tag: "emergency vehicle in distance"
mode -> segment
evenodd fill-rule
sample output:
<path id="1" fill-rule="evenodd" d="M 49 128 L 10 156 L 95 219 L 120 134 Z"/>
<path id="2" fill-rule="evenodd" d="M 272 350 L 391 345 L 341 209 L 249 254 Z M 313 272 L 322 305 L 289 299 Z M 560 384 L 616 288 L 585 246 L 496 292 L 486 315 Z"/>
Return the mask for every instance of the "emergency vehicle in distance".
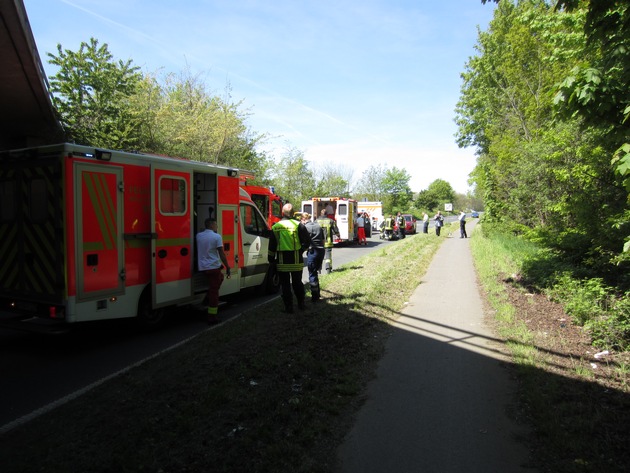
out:
<path id="1" fill-rule="evenodd" d="M 73 144 L 61 144 L 35 148 L 0 152 L 0 253 L 3 263 L 0 269 L 0 308 L 39 321 L 35 316 L 68 324 L 79 322 L 134 317 L 148 325 L 160 322 L 166 306 L 200 303 L 208 288 L 205 276 L 196 269 L 195 237 L 208 217 L 216 219 L 232 273 L 231 279 L 224 279 L 220 295 L 236 293 L 245 288 L 259 286 L 271 293 L 279 288 L 277 275 L 267 259 L 269 239 L 272 235 L 266 221 L 247 193 L 239 187 L 239 170 L 189 160 L 97 149 Z"/>
<path id="2" fill-rule="evenodd" d="M 274 187 L 269 187 L 250 185 L 247 181 L 255 177 L 251 172 L 240 170 L 240 185 L 249 195 L 252 200 L 256 205 L 266 219 L 270 228 L 277 222 L 282 219 L 282 207 L 284 203 L 283 199 L 275 193 Z"/>
<path id="3" fill-rule="evenodd" d="M 328 209 L 332 212 L 327 215 L 335 220 L 341 237 L 335 237 L 335 244 L 355 241 L 357 237 L 356 233 L 355 222 L 357 214 L 357 201 L 353 199 L 340 197 L 314 197 L 310 200 L 302 201 L 302 211 L 311 214 L 313 219 L 320 218 L 322 209 Z"/>
<path id="4" fill-rule="evenodd" d="M 366 212 L 369 216 L 371 221 L 371 229 L 374 231 L 379 231 L 381 223 L 385 220 L 382 211 L 382 201 L 358 201 L 358 213 Z"/>

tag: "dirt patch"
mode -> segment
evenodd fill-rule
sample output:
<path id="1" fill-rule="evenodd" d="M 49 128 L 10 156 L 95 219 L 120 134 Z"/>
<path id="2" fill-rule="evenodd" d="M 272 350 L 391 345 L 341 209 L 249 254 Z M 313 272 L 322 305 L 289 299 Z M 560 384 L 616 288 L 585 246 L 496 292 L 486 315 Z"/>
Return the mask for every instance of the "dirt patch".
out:
<path id="1" fill-rule="evenodd" d="M 616 353 L 599 350 L 591 344 L 591 338 L 585 329 L 574 324 L 561 305 L 552 301 L 545 295 L 529 291 L 513 284 L 506 284 L 510 304 L 516 308 L 516 318 L 525 324 L 534 337 L 534 346 L 545 354 L 547 369 L 560 375 L 583 380 L 595 381 L 604 387 L 629 393 L 629 373 L 624 373 L 621 367 L 630 365 L 630 353 Z"/>
<path id="2" fill-rule="evenodd" d="M 591 345 L 591 338 L 586 330 L 574 324 L 562 307 L 542 294 L 533 292 L 513 282 L 504 282 L 509 302 L 515 309 L 516 323 L 524 323 L 532 335 L 531 343 L 536 349 L 536 366 L 517 366 L 514 371 L 520 386 L 521 415 L 532 427 L 531 449 L 534 466 L 541 472 L 625 472 L 630 461 L 630 431 L 627 427 L 630 423 L 630 353 L 605 352 Z"/>

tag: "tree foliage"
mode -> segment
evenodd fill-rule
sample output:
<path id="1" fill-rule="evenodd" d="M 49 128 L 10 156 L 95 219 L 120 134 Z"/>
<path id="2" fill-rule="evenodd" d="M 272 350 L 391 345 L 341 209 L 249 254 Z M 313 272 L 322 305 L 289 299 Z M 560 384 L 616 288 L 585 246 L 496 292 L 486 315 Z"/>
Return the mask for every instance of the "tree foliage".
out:
<path id="1" fill-rule="evenodd" d="M 387 171 L 387 167 L 382 164 L 375 166 L 371 166 L 365 170 L 358 181 L 355 185 L 354 193 L 356 200 L 377 201 L 383 201 L 386 195 L 386 191 L 384 188 L 384 183 Z"/>
<path id="2" fill-rule="evenodd" d="M 382 183 L 382 188 L 384 193 L 383 204 L 383 210 L 387 212 L 395 213 L 399 211 L 403 212 L 408 210 L 411 202 L 412 194 L 409 184 L 411 177 L 405 169 L 394 167 L 386 170 Z"/>
<path id="3" fill-rule="evenodd" d="M 619 223 L 628 207 L 627 196 L 611 162 L 611 156 L 621 143 L 613 120 L 605 122 L 595 118 L 627 106 L 625 101 L 615 101 L 614 96 L 620 97 L 623 74 L 619 73 L 609 84 L 616 92 L 600 86 L 603 76 L 601 68 L 603 53 L 584 33 L 589 21 L 587 11 L 579 7 L 571 11 L 558 10 L 541 0 L 500 1 L 487 31 L 478 33 L 477 54 L 469 60 L 463 75 L 462 92 L 456 110 L 458 128 L 457 141 L 460 146 L 477 146 L 478 160 L 472 178 L 483 198 L 488 219 L 540 240 L 561 251 L 568 257 L 594 270 L 615 273 L 610 257 L 623 249 L 623 234 Z M 575 113 L 582 107 L 587 107 L 593 115 Z M 611 44 L 626 44 L 616 39 Z M 558 105 L 565 105 L 560 114 Z"/>
<path id="4" fill-rule="evenodd" d="M 222 97 L 208 90 L 200 75 L 193 75 L 187 70 L 179 74 L 155 75 L 142 75 L 130 60 L 125 62 L 114 59 L 106 44 L 102 45 L 93 37 L 89 43 L 81 43 L 79 50 L 74 52 L 58 46 L 58 55 L 49 54 L 50 62 L 59 67 L 59 71 L 50 81 L 54 95 L 53 102 L 70 139 L 86 145 L 116 149 L 132 149 L 148 153 L 162 154 L 246 169 L 254 173 L 263 184 L 267 181 L 273 160 L 255 148 L 266 138 L 250 130 L 245 123 L 250 113 L 242 107 L 242 101 L 233 101 L 228 83 Z"/>
<path id="5" fill-rule="evenodd" d="M 106 44 L 100 45 L 94 37 L 88 43 L 82 42 L 77 52 L 61 48 L 61 44 L 57 44 L 57 55 L 48 52 L 49 62 L 59 68 L 57 74 L 50 78 L 50 85 L 53 96 L 53 103 L 69 140 L 82 144 L 118 149 L 135 148 L 139 142 L 139 122 L 130 109 L 130 100 L 136 92 L 141 78 L 138 68 L 132 65 L 132 61 L 115 61 Z"/>
<path id="6" fill-rule="evenodd" d="M 309 162 L 306 160 L 302 151 L 294 147 L 289 147 L 284 152 L 277 167 L 272 171 L 272 178 L 278 194 L 284 197 L 286 201 L 292 203 L 295 209 L 299 210 L 301 206 L 301 201 L 309 199 L 315 195 L 314 176 L 313 172 L 310 168 Z"/>
<path id="7" fill-rule="evenodd" d="M 318 171 L 314 171 L 316 183 L 314 192 L 316 196 L 339 196 L 348 197 L 350 194 L 350 184 L 353 172 L 352 169 L 341 166 L 335 166 L 330 164 L 326 164 Z"/>

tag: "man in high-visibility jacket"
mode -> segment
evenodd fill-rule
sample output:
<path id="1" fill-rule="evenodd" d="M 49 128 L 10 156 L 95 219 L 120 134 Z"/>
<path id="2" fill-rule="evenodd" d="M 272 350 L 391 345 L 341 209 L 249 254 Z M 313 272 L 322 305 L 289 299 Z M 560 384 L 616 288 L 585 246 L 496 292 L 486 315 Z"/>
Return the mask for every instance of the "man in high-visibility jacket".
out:
<path id="1" fill-rule="evenodd" d="M 289 203 L 284 205 L 282 210 L 283 218 L 272 226 L 274 237 L 269 240 L 269 263 L 276 264 L 282 290 L 282 297 L 286 313 L 293 313 L 293 299 L 292 288 L 298 303 L 298 308 L 305 309 L 305 290 L 302 281 L 302 273 L 304 265 L 303 254 L 310 244 L 310 235 L 305 226 L 299 221 L 293 218 L 293 205 Z"/>
<path id="2" fill-rule="evenodd" d="M 392 239 L 393 235 L 394 226 L 395 222 L 393 217 L 390 213 L 390 216 L 385 218 L 384 223 L 384 225 L 385 239 L 390 240 Z"/>
<path id="3" fill-rule="evenodd" d="M 404 217 L 402 216 L 401 212 L 398 212 L 397 215 L 396 219 L 396 223 L 398 230 L 398 237 L 399 239 L 403 239 L 405 238 L 406 226 L 406 221 Z"/>
<path id="4" fill-rule="evenodd" d="M 334 245 L 333 235 L 340 237 L 340 233 L 335 221 L 327 216 L 326 210 L 322 209 L 320 218 L 317 221 L 324 231 L 325 235 L 324 246 L 325 250 L 324 261 L 324 268 L 328 274 L 332 271 L 332 250 Z"/>

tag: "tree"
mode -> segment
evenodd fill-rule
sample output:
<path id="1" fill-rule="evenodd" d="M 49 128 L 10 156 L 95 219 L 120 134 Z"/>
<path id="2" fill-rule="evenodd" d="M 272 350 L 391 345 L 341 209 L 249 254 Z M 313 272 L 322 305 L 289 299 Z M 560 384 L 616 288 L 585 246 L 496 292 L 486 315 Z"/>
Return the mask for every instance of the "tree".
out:
<path id="1" fill-rule="evenodd" d="M 391 212 L 406 211 L 409 207 L 411 200 L 412 194 L 409 183 L 411 177 L 405 169 L 399 169 L 395 167 L 386 171 L 382 181 L 382 189 L 384 193 L 383 204 L 384 211 Z"/>
<path id="2" fill-rule="evenodd" d="M 427 189 L 424 189 L 418 193 L 415 203 L 416 208 L 424 210 L 428 212 L 434 211 L 438 208 L 440 200 L 435 193 Z"/>
<path id="3" fill-rule="evenodd" d="M 290 146 L 284 153 L 272 176 L 276 189 L 276 193 L 284 197 L 288 202 L 292 203 L 296 212 L 300 209 L 302 201 L 310 199 L 314 194 L 314 178 L 313 173 L 309 166 L 309 162 L 304 157 L 304 153 L 300 150 Z"/>
<path id="4" fill-rule="evenodd" d="M 263 153 L 257 152 L 256 148 L 266 137 L 252 132 L 245 123 L 250 113 L 242 108 L 242 101 L 232 102 L 231 89 L 227 84 L 222 97 L 211 93 L 199 75 L 192 75 L 188 70 L 179 74 L 169 74 L 161 79 L 154 75 L 144 78 L 132 103 L 135 114 L 141 118 L 142 134 L 141 149 L 150 152 L 183 157 L 200 161 L 246 169 L 253 172 L 263 181 L 271 164 L 270 159 Z"/>
<path id="5" fill-rule="evenodd" d="M 427 190 L 435 195 L 438 200 L 442 203 L 452 203 L 455 197 L 455 192 L 450 184 L 444 180 L 440 179 L 436 179 L 428 186 Z"/>
<path id="6" fill-rule="evenodd" d="M 348 197 L 350 193 L 349 187 L 353 172 L 352 169 L 341 167 L 335 167 L 329 164 L 317 172 L 316 184 L 314 193 L 318 196 L 341 196 Z"/>
<path id="7" fill-rule="evenodd" d="M 105 45 L 101 46 L 93 37 L 89 43 L 82 43 L 78 52 L 64 50 L 58 44 L 58 56 L 49 54 L 52 64 L 59 66 L 59 73 L 50 79 L 54 103 L 70 140 L 93 146 L 117 149 L 129 149 L 190 159 L 235 167 L 252 171 L 263 184 L 269 182 L 269 170 L 273 161 L 264 153 L 257 151 L 257 147 L 266 137 L 250 130 L 246 123 L 250 111 L 242 107 L 243 101 L 233 101 L 230 84 L 226 85 L 222 96 L 211 93 L 199 74 L 193 75 L 188 69 L 178 74 L 156 75 L 141 75 L 131 62 L 115 61 Z"/>
<path id="8" fill-rule="evenodd" d="M 376 166 L 371 166 L 366 170 L 363 173 L 359 180 L 355 185 L 354 196 L 357 200 L 378 201 L 383 201 L 385 197 L 386 192 L 384 188 L 384 182 L 388 168 L 381 164 Z"/>
<path id="9" fill-rule="evenodd" d="M 576 114 L 574 104 L 593 106 L 598 95 L 607 96 L 609 89 L 600 86 L 601 74 L 590 69 L 606 57 L 584 36 L 585 10 L 559 11 L 540 0 L 513 2 L 501 1 L 487 32 L 480 32 L 477 47 L 478 55 L 470 59 L 464 73 L 461 99 L 457 107 L 458 145 L 478 147 L 478 161 L 472 177 L 484 199 L 486 216 L 512 229 L 535 237 L 569 257 L 590 267 L 611 270 L 610 255 L 621 249 L 621 235 L 614 225 L 627 207 L 627 199 L 621 192 L 610 163 L 612 152 L 621 144 L 611 123 Z M 605 112 L 613 102 L 609 96 L 598 111 L 596 106 L 590 112 L 596 117 Z M 556 106 L 565 104 L 570 106 L 559 116 Z M 558 87 L 558 77 L 570 77 Z"/>
<path id="10" fill-rule="evenodd" d="M 106 44 L 99 46 L 97 39 L 91 38 L 89 43 L 82 42 L 77 52 L 62 49 L 61 43 L 57 45 L 57 56 L 48 52 L 49 62 L 60 69 L 50 80 L 53 103 L 69 140 L 90 146 L 120 149 L 137 147 L 139 140 L 139 121 L 129 108 L 131 98 L 136 92 L 142 77 L 131 61 L 115 61 Z"/>
<path id="11" fill-rule="evenodd" d="M 578 11 L 586 5 L 586 20 L 584 24 L 584 32 L 589 42 L 581 52 L 588 59 L 576 65 L 560 86 L 556 98 L 556 103 L 566 115 L 579 115 L 591 126 L 607 128 L 607 142 L 618 146 L 611 160 L 617 175 L 625 189 L 630 193 L 630 144 L 627 138 L 630 128 L 630 6 L 627 2 L 619 0 L 606 2 L 598 1 L 579 2 L 575 0 L 559 0 L 556 9 L 564 8 L 569 11 Z M 615 224 L 619 228 L 628 227 L 630 219 L 630 210 L 626 209 Z M 630 236 L 627 236 L 624 247 L 625 259 L 630 260 Z M 630 205 L 630 194 L 625 199 Z"/>

